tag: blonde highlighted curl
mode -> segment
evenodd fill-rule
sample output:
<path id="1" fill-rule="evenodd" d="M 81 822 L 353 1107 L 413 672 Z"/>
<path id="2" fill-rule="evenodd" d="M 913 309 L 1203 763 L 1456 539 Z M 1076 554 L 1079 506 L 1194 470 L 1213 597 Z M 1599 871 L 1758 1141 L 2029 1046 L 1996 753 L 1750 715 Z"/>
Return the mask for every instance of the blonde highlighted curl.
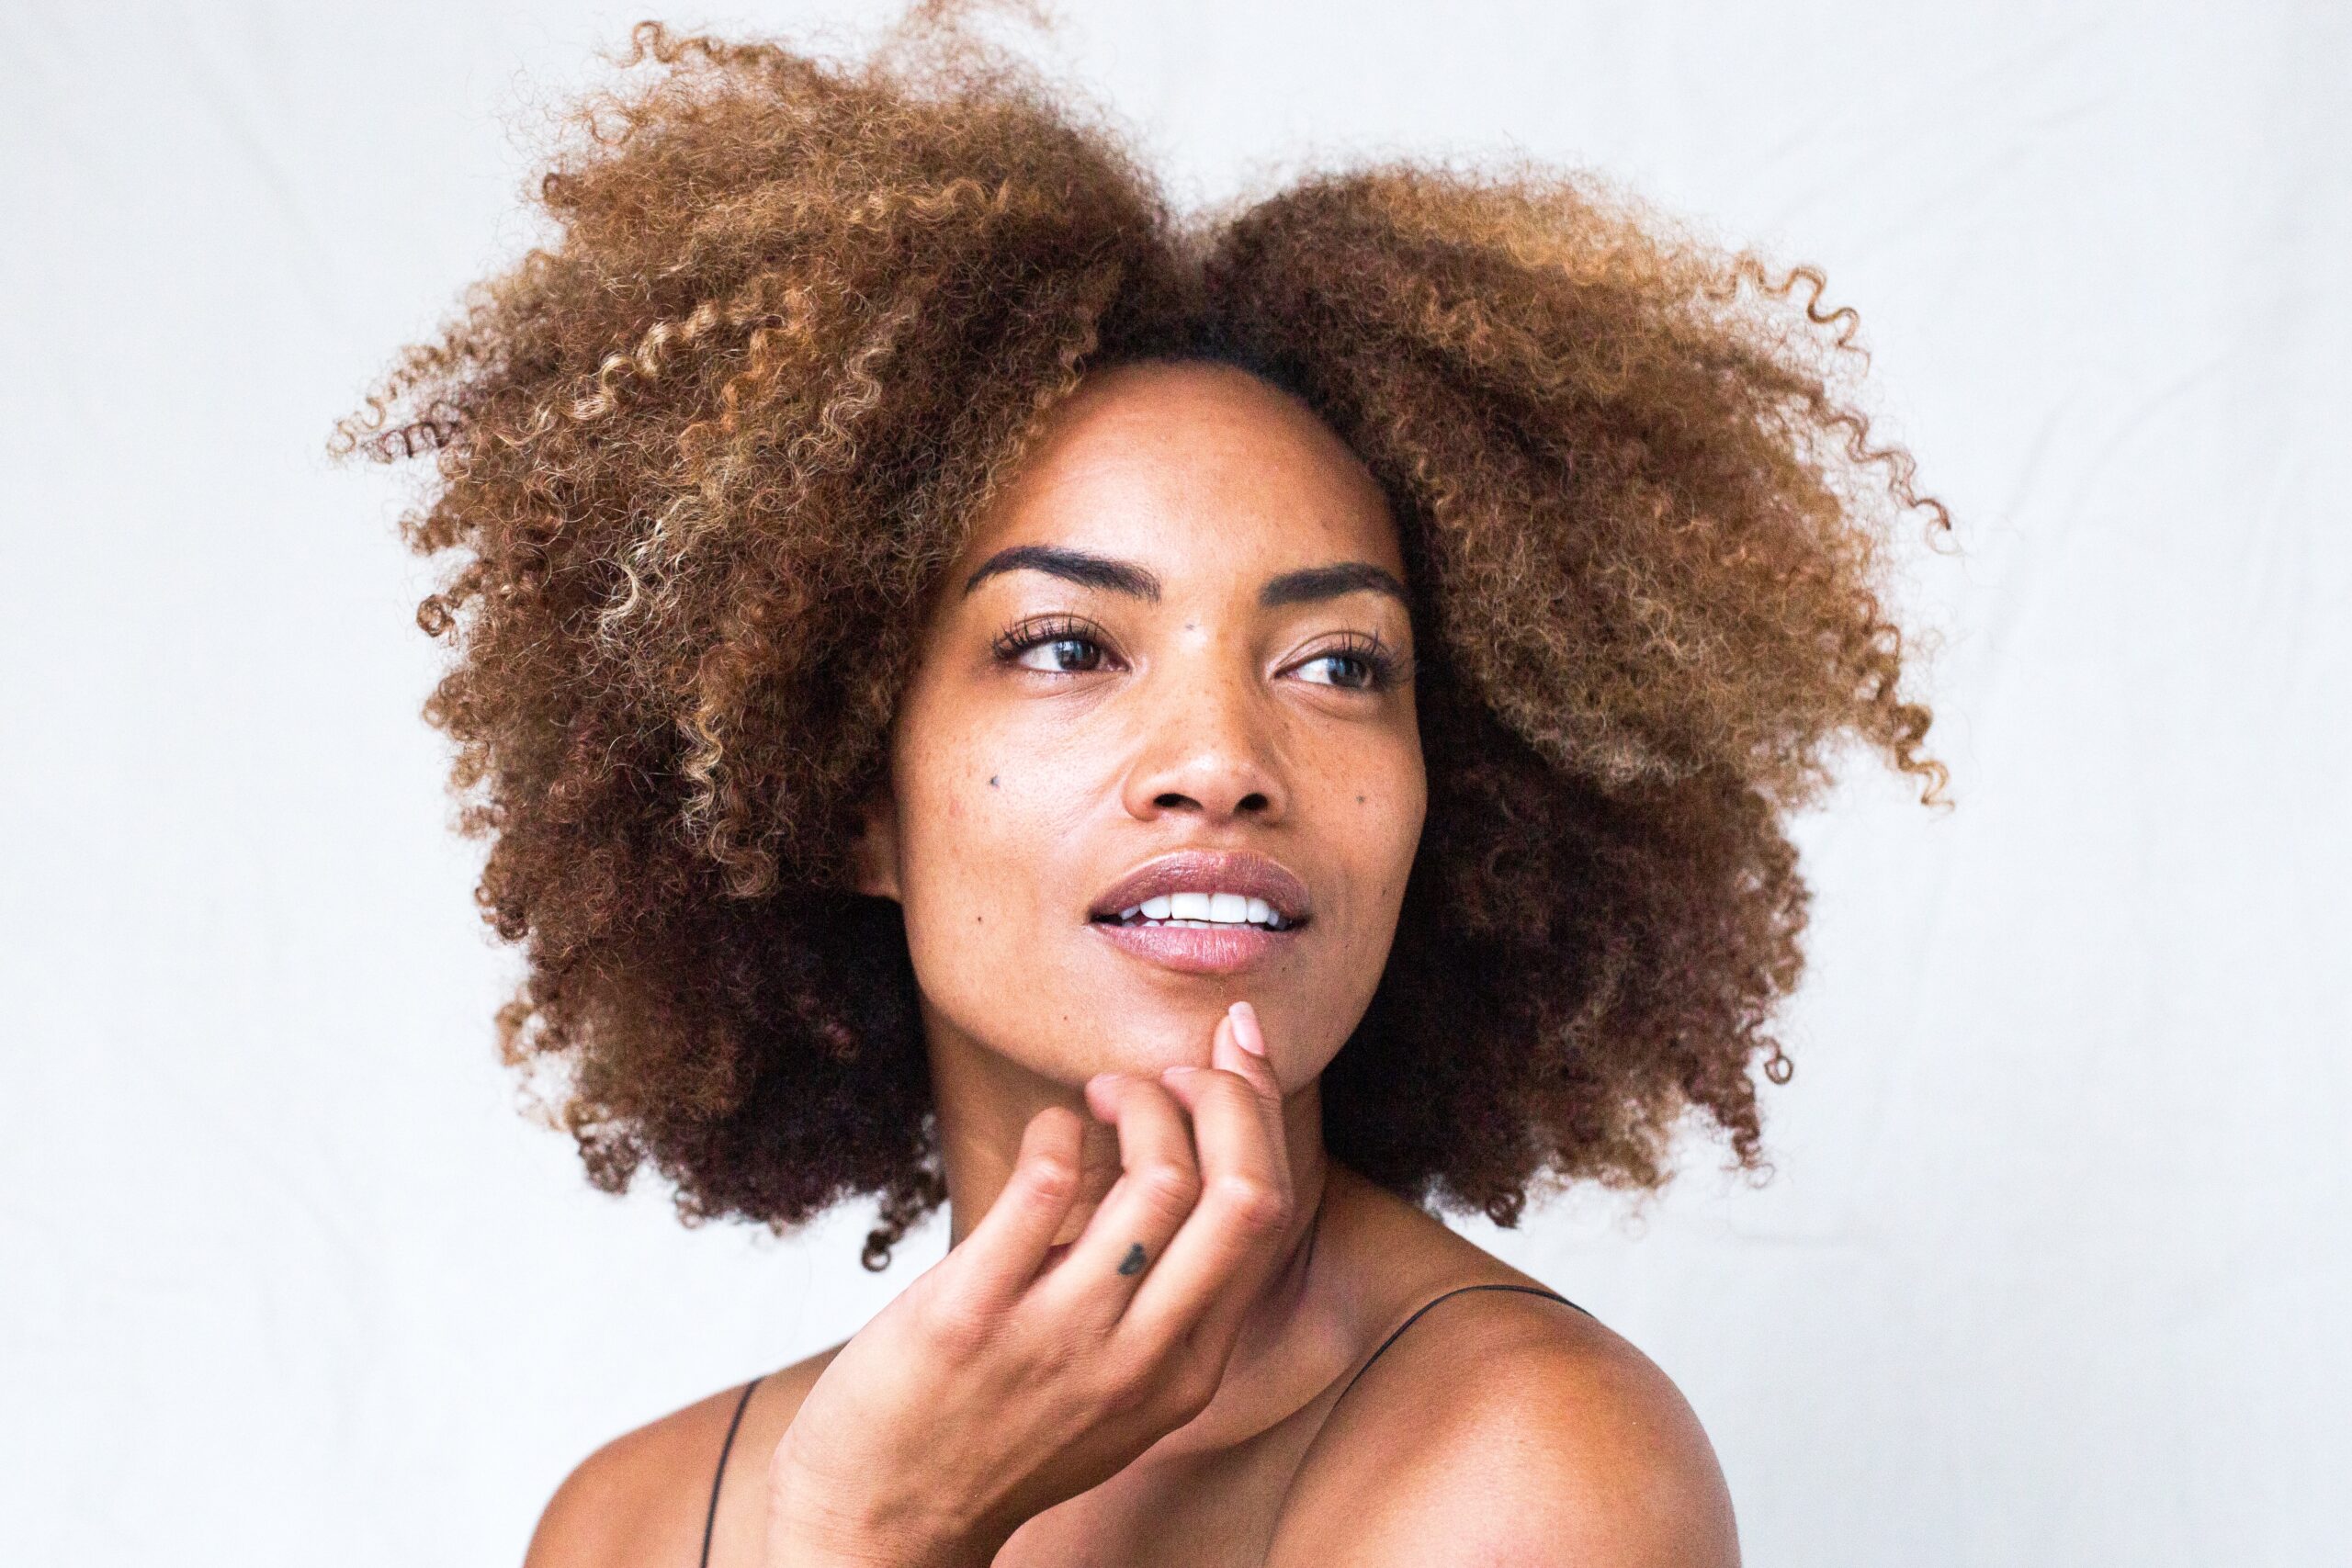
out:
<path id="1" fill-rule="evenodd" d="M 1593 176 L 1523 165 L 1483 173 L 1393 164 L 1308 177 L 1259 201 L 1181 220 L 1113 134 L 956 29 L 849 64 L 641 24 L 620 85 L 581 102 L 538 194 L 560 237 L 475 289 L 435 342 L 409 349 L 335 441 L 380 461 L 430 456 L 435 482 L 401 527 L 414 550 L 452 563 L 418 620 L 454 652 L 425 711 L 452 739 L 462 827 L 489 842 L 477 901 L 528 968 L 499 1026 L 511 1063 L 560 1068 L 562 1115 L 596 1184 L 616 1191 L 650 1163 L 691 1221 L 733 1214 L 783 1229 L 857 1193 L 882 1201 L 868 1264 L 943 1197 L 914 987 L 897 906 L 844 890 L 854 805 L 876 783 L 928 587 L 1053 408 L 1091 368 L 1148 357 L 1238 363 L 1304 399 L 1372 468 L 1397 518 L 1413 589 L 1430 812 L 1388 968 L 1367 1015 L 1322 1082 L 1329 1152 L 1402 1195 L 1512 1224 L 1540 1182 L 1659 1183 L 1685 1114 L 1715 1123 L 1740 1166 L 1760 1161 L 1755 1075 L 1787 1076 L 1770 1017 L 1800 976 L 1807 895 L 1782 819 L 1826 786 L 1835 745 L 1859 741 L 1939 797 L 1945 771 L 1921 750 L 1930 712 L 1901 694 L 1906 642 L 1883 601 L 1890 525 L 1915 508 L 1949 525 L 1844 390 L 1854 312 L 1822 310 L 1822 276 L 1710 249 Z"/>

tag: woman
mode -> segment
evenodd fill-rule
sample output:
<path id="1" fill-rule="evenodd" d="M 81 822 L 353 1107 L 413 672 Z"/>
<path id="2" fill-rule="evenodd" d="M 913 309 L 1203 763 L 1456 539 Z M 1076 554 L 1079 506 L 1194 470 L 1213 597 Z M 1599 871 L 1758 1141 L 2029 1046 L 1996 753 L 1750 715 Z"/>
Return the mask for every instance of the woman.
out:
<path id="1" fill-rule="evenodd" d="M 469 825 L 492 840 L 480 900 L 531 968 L 502 1023 L 511 1060 L 549 1066 L 593 1179 L 616 1190 L 650 1161 L 692 1219 L 734 1214 L 784 1228 L 853 1193 L 882 1199 L 868 1262 L 944 1200 L 951 1250 L 849 1342 L 695 1404 L 599 1450 L 557 1492 L 530 1549 L 533 1565 L 1732 1563 L 1731 1506 L 1704 1434 L 1662 1372 L 1574 1304 L 1453 1234 L 1424 1204 L 1516 1220 L 1529 1193 L 1569 1178 L 1654 1186 L 1678 1118 L 1712 1119 L 1743 1166 L 1759 1159 L 1753 1071 L 1786 1077 L 1769 1017 L 1797 977 L 1805 893 L 1781 819 L 1825 782 L 1825 750 L 1852 736 L 1938 788 L 1878 581 L 1887 521 L 1921 500 L 1831 378 L 1851 317 L 1793 310 L 1749 256 L 1717 256 L 1586 179 L 1387 168 L 1315 179 L 1230 215 L 1178 223 L 1113 140 L 952 32 L 847 68 L 644 26 L 629 62 L 663 68 L 650 85 L 582 107 L 589 136 L 543 182 L 563 239 L 481 290 L 440 343 L 414 351 L 345 436 L 381 457 L 435 451 L 440 481 L 407 533 L 461 564 L 419 617 L 459 649 L 427 712 L 456 738 Z"/>

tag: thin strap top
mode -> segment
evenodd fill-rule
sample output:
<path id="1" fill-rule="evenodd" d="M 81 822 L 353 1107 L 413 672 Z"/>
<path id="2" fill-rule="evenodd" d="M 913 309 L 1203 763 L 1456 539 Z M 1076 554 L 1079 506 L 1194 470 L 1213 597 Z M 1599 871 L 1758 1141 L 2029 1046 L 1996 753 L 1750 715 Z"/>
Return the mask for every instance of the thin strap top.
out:
<path id="1" fill-rule="evenodd" d="M 1333 1404 L 1333 1410 L 1374 1362 L 1419 1319 L 1442 1302 L 1453 1296 L 1476 1291 L 1498 1291 L 1534 1294 L 1562 1303 L 1590 1317 L 1589 1313 L 1567 1298 L 1547 1289 L 1507 1283 L 1484 1283 L 1463 1286 L 1442 1292 L 1419 1307 L 1388 1336 L 1357 1371 Z"/>
<path id="2" fill-rule="evenodd" d="M 1442 1293 L 1419 1308 L 1390 1334 L 1357 1371 L 1340 1394 L 1342 1401 L 1363 1374 L 1410 1326 L 1433 1307 L 1453 1296 L 1477 1291 L 1502 1291 L 1539 1295 L 1562 1303 L 1583 1314 L 1587 1311 L 1564 1296 L 1546 1289 L 1507 1283 L 1486 1283 L 1463 1286 Z M 700 1558 L 701 1568 L 707 1568 L 712 1535 L 727 1462 L 746 1407 L 761 1379 L 755 1378 L 745 1385 L 728 1429 L 714 1476 Z"/>
<path id="3" fill-rule="evenodd" d="M 699 1561 L 701 1568 L 707 1568 L 716 1516 L 728 1460 L 744 1413 L 753 1392 L 763 1379 L 756 1376 L 746 1384 L 737 1404 L 723 1442 L 714 1476 Z"/>

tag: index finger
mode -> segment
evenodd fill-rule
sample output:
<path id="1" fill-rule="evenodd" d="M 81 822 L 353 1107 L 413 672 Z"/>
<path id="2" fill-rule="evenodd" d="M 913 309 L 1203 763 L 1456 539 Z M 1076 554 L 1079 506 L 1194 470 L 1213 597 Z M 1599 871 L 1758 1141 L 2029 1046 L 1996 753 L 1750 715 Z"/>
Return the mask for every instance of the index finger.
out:
<path id="1" fill-rule="evenodd" d="M 1081 1122 L 1067 1107 L 1050 1106 L 1037 1112 L 1026 1125 L 1014 1169 L 994 1202 L 943 1263 L 954 1261 L 964 1286 L 986 1307 L 1001 1308 L 1019 1295 L 1042 1267 L 1057 1229 L 1072 1207 L 1079 1186 Z"/>
<path id="2" fill-rule="evenodd" d="M 1205 1328 L 1214 1339 L 1236 1330 L 1252 1294 L 1273 1261 L 1275 1248 L 1294 1215 L 1293 1182 L 1282 1132 L 1280 1094 L 1263 1057 L 1242 1050 L 1231 1014 L 1219 1022 L 1211 1069 L 1172 1069 L 1165 1077 L 1170 1090 L 1193 1115 L 1201 1181 L 1200 1199 L 1128 1304 L 1121 1327 L 1166 1346 Z M 1254 1018 L 1238 1026 L 1255 1030 Z"/>

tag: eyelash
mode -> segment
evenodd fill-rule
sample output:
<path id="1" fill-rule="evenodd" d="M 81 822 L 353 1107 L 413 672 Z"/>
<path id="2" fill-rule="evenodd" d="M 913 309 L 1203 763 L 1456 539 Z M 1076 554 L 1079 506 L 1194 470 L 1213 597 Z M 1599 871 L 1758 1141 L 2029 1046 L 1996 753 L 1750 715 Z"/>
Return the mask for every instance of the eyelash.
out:
<path id="1" fill-rule="evenodd" d="M 990 647 L 998 660 L 1010 666 L 1034 648 L 1061 641 L 1085 642 L 1108 657 L 1107 639 L 1091 624 L 1068 615 L 1021 623 L 996 636 Z M 1404 660 L 1378 637 L 1359 633 L 1345 633 L 1338 644 L 1318 649 L 1300 663 L 1308 664 L 1333 658 L 1353 659 L 1363 664 L 1368 675 L 1362 686 L 1348 686 L 1328 682 L 1339 690 L 1376 691 L 1391 689 L 1404 675 Z M 1092 671 L 1063 671 L 1045 673 L 1081 674 Z"/>
<path id="2" fill-rule="evenodd" d="M 1068 640 L 1084 641 L 1108 653 L 1099 628 L 1072 617 L 1061 616 L 1021 623 L 1002 632 L 993 640 L 992 650 L 999 660 L 1010 664 L 1032 649 L 1050 643 Z M 1061 673 L 1083 673 L 1091 671 L 1057 671 Z"/>
<path id="3" fill-rule="evenodd" d="M 1376 637 L 1352 632 L 1344 634 L 1338 644 L 1319 649 L 1303 662 L 1309 663 L 1330 658 L 1350 658 L 1359 661 L 1367 669 L 1367 679 L 1362 687 L 1340 687 L 1346 690 L 1387 690 L 1397 684 L 1403 673 L 1403 660 Z"/>

